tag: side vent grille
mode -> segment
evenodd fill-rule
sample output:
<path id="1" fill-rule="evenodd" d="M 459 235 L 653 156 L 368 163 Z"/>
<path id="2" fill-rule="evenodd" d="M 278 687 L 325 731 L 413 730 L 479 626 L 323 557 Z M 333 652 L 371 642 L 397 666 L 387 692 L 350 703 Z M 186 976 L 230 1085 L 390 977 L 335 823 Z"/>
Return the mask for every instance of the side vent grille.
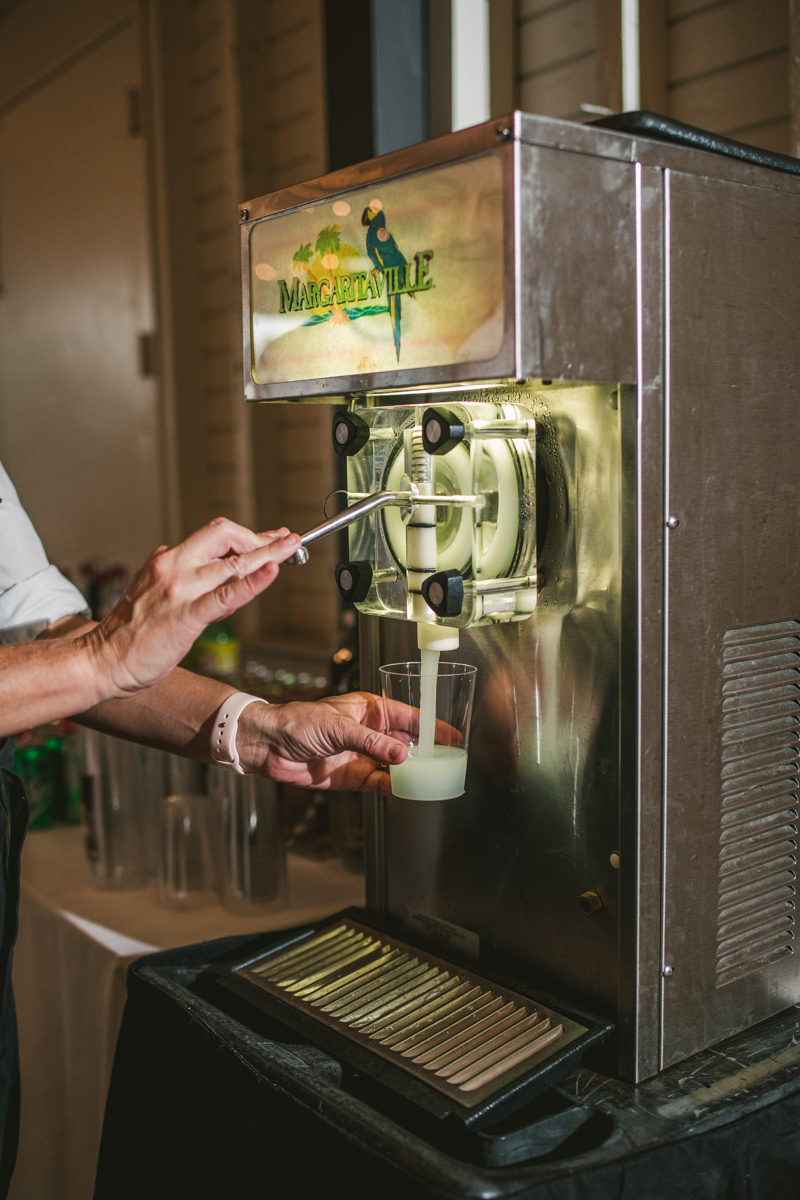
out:
<path id="1" fill-rule="evenodd" d="M 716 987 L 724 986 L 793 953 L 795 914 L 798 790 L 800 775 L 800 621 L 790 621 L 728 631 L 723 640 L 721 811 Z"/>

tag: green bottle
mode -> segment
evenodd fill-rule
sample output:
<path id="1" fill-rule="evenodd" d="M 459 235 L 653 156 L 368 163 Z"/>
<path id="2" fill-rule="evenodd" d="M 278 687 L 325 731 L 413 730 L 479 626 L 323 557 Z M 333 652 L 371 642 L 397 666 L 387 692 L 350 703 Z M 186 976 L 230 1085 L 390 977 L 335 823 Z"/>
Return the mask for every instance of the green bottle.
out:
<path id="1" fill-rule="evenodd" d="M 52 824 L 55 812 L 56 796 L 53 749 L 47 744 L 41 745 L 27 744 L 17 748 L 14 761 L 14 769 L 23 778 L 30 803 L 30 814 L 29 829 L 44 828 Z"/>
<path id="2" fill-rule="evenodd" d="M 61 741 L 61 761 L 64 798 L 64 806 L 63 819 L 70 824 L 82 824 L 82 787 L 83 759 L 79 728 L 68 721 L 63 721 L 62 725 L 63 733 Z"/>
<path id="3" fill-rule="evenodd" d="M 240 642 L 234 626 L 228 619 L 210 624 L 196 641 L 192 650 L 191 659 L 193 669 L 202 674 L 224 678 L 238 673 L 240 668 Z"/>

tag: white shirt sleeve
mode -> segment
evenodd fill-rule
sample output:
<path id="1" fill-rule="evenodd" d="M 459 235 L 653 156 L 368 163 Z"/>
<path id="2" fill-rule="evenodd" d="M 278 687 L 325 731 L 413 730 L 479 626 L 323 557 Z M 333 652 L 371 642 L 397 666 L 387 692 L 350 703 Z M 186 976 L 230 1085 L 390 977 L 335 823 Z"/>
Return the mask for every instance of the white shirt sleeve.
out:
<path id="1" fill-rule="evenodd" d="M 85 598 L 48 560 L 42 544 L 27 514 L 23 508 L 10 478 L 0 462 L 0 631 L 22 626 L 39 625 L 43 628 L 65 616 L 85 612 L 87 607 Z"/>

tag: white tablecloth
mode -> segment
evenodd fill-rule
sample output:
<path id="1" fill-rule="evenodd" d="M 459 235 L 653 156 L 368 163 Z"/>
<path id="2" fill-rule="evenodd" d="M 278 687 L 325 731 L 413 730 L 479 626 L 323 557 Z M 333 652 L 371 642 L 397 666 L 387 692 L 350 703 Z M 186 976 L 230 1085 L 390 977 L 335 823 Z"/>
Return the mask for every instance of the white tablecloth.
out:
<path id="1" fill-rule="evenodd" d="M 91 1200 L 107 1088 L 125 999 L 125 976 L 129 962 L 146 952 L 228 935 L 252 933 L 309 922 L 352 904 L 363 904 L 363 879 L 346 871 L 337 858 L 319 863 L 289 855 L 290 907 L 255 917 L 234 916 L 217 906 L 198 912 L 172 913 L 157 906 L 153 887 L 129 892 L 100 892 L 90 887 L 80 828 L 61 828 L 29 833 L 23 857 L 20 927 L 13 972 L 19 1022 L 22 1077 L 22 1122 L 18 1162 L 10 1192 L 10 1200 Z"/>

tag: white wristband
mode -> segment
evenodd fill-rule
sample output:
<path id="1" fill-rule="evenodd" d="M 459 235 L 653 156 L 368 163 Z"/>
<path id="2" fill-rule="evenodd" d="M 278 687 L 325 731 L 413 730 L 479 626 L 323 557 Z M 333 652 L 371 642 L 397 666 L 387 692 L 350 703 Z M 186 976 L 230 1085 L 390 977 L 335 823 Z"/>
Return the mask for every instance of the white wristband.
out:
<path id="1" fill-rule="evenodd" d="M 236 692 L 227 698 L 216 714 L 212 730 L 210 750 L 212 759 L 218 764 L 228 766 L 240 774 L 247 774 L 240 763 L 236 742 L 239 718 L 244 709 L 253 702 L 268 704 L 268 702 L 259 697 L 240 692 Z"/>

